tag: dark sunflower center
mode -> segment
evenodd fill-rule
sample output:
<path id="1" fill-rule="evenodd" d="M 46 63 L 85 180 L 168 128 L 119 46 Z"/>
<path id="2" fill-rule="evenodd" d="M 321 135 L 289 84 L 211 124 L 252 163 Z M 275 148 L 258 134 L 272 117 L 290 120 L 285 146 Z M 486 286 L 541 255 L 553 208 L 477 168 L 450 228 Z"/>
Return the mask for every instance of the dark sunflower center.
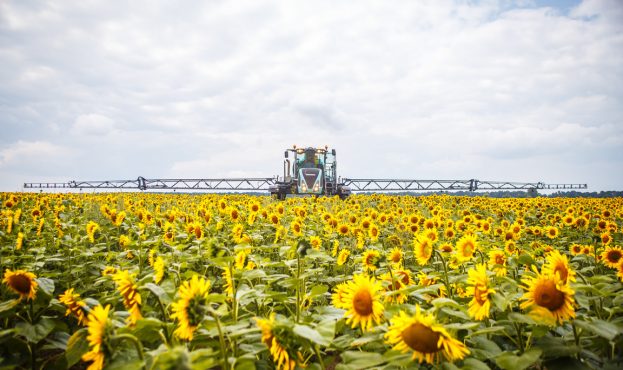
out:
<path id="1" fill-rule="evenodd" d="M 361 289 L 355 294 L 353 300 L 353 308 L 359 315 L 363 316 L 367 316 L 373 313 L 373 304 L 372 297 L 369 291 Z"/>
<path id="2" fill-rule="evenodd" d="M 15 275 L 10 278 L 10 283 L 11 287 L 12 287 L 21 294 L 28 294 L 30 291 L 31 285 L 31 281 L 28 277 L 21 275 Z"/>
<path id="3" fill-rule="evenodd" d="M 422 353 L 433 353 L 437 352 L 441 349 L 438 344 L 439 338 L 440 337 L 439 333 L 435 332 L 430 328 L 420 323 L 415 323 L 403 330 L 401 334 L 403 340 L 412 350 Z"/>
<path id="4" fill-rule="evenodd" d="M 620 251 L 616 250 L 611 250 L 607 255 L 607 260 L 611 263 L 616 263 L 621 259 L 622 255 Z"/>
<path id="5" fill-rule="evenodd" d="M 534 295 L 534 299 L 537 304 L 550 310 L 550 311 L 554 311 L 558 309 L 563 306 L 565 299 L 564 293 L 558 290 L 555 285 L 554 281 L 549 280 L 536 287 Z"/>

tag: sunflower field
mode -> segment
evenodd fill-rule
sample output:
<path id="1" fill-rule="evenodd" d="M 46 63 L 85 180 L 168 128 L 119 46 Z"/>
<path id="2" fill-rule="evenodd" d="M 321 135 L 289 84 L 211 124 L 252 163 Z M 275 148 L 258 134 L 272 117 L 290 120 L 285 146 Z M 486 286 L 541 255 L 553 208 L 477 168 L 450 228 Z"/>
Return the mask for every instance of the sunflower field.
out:
<path id="1" fill-rule="evenodd" d="M 76 194 L 0 193 L 0 369 L 320 369 L 324 370 L 425 368 L 446 369 L 623 369 L 623 202 L 622 198 L 588 199 L 547 198 L 493 199 L 487 197 L 355 195 L 343 201 L 338 198 L 290 198 L 283 202 L 266 196 L 126 193 Z"/>

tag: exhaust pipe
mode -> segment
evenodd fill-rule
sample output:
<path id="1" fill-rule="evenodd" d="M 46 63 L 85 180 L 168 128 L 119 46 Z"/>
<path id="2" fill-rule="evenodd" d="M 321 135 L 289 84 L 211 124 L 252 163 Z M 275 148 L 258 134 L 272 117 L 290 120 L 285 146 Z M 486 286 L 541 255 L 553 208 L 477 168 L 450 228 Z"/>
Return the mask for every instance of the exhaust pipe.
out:
<path id="1" fill-rule="evenodd" d="M 290 161 L 287 159 L 285 159 L 284 164 L 284 181 L 290 181 L 290 175 L 289 177 L 290 169 Z M 287 166 L 287 170 L 286 168 Z"/>

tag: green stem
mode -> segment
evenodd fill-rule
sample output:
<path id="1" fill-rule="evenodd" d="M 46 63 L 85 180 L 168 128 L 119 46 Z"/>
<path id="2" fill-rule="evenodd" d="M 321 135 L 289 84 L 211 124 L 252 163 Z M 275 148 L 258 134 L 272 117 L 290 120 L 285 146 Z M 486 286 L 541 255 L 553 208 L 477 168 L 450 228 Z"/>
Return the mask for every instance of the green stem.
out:
<path id="1" fill-rule="evenodd" d="M 296 321 L 294 321 L 298 324 L 300 319 L 301 299 L 300 294 L 301 296 L 300 287 L 300 281 L 299 281 L 301 273 L 301 265 L 300 256 L 297 252 L 297 273 L 296 298 Z"/>
<path id="2" fill-rule="evenodd" d="M 227 351 L 224 338 L 223 332 L 221 326 L 220 320 L 217 313 L 211 308 L 210 307 L 208 311 L 215 320 L 217 327 L 219 335 L 219 342 L 221 354 L 221 356 L 223 360 L 223 368 L 227 370 L 229 368 L 228 364 L 229 365 L 227 357 Z"/>
<path id="3" fill-rule="evenodd" d="M 453 298 L 453 294 L 450 288 L 446 263 L 442 255 L 439 251 L 435 250 L 436 255 L 440 258 L 444 271 L 444 281 L 448 295 L 452 300 Z"/>
<path id="4" fill-rule="evenodd" d="M 322 370 L 325 370 L 326 368 L 326 367 L 322 358 L 318 345 L 315 344 L 313 347 L 315 352 L 316 356 L 317 357 Z"/>

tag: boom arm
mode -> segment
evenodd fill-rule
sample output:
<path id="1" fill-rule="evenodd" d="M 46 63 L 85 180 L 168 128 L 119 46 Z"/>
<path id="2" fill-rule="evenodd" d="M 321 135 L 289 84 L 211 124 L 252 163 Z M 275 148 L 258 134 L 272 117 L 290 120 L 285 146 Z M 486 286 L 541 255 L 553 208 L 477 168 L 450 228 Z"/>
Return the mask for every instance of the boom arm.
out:
<path id="1" fill-rule="evenodd" d="M 545 184 L 541 182 L 531 183 L 488 181 L 482 181 L 474 179 L 466 180 L 425 180 L 403 179 L 355 179 L 343 178 L 343 184 L 350 187 L 352 192 L 365 191 L 383 192 L 386 191 L 431 191 L 452 190 L 465 191 L 488 190 L 503 190 L 558 189 L 587 189 L 587 184 Z"/>
<path id="2" fill-rule="evenodd" d="M 23 188 L 56 189 L 102 189 L 173 190 L 244 191 L 265 191 L 272 185 L 276 185 L 278 181 L 277 177 L 269 178 L 224 178 L 202 179 L 147 179 L 139 176 L 136 180 L 84 181 L 70 181 L 66 183 L 25 183 Z M 555 189 L 587 189 L 587 184 L 545 184 L 541 182 L 522 183 L 518 182 L 483 181 L 474 179 L 466 180 L 427 180 L 405 179 L 356 179 L 344 178 L 339 185 L 349 187 L 351 192 L 423 191 L 466 191 L 489 190 L 524 190 Z"/>
<path id="3" fill-rule="evenodd" d="M 276 182 L 276 178 L 224 178 L 202 179 L 147 179 L 143 177 L 139 177 L 135 180 L 88 181 L 70 181 L 66 183 L 25 183 L 23 188 L 30 188 L 53 189 L 61 188 L 82 189 L 131 189 L 146 190 L 150 189 L 165 190 L 219 190 L 242 191 L 259 191 L 266 190 L 268 187 Z"/>

